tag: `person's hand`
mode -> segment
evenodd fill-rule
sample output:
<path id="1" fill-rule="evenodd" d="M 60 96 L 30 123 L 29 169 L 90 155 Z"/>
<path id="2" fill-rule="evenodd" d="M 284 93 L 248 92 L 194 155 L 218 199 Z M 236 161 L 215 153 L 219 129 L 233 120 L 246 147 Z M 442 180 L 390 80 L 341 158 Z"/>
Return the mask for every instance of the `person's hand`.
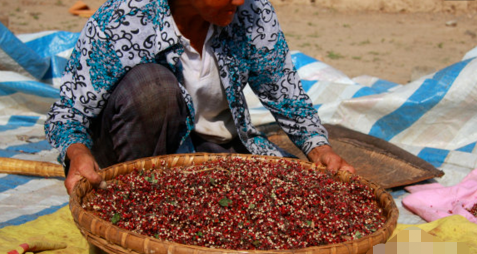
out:
<path id="1" fill-rule="evenodd" d="M 73 144 L 68 147 L 67 152 L 67 156 L 70 161 L 70 166 L 69 171 L 64 183 L 69 195 L 72 191 L 77 182 L 83 177 L 87 179 L 93 186 L 100 186 L 103 180 L 101 176 L 96 172 L 99 171 L 99 167 L 89 149 L 85 145 L 81 144 Z"/>
<path id="2" fill-rule="evenodd" d="M 323 145 L 315 148 L 307 155 L 309 160 L 312 162 L 326 166 L 326 168 L 332 172 L 337 172 L 338 170 L 342 170 L 347 171 L 351 173 L 355 173 L 354 167 L 350 165 L 342 158 L 332 150 L 331 146 L 327 145 Z"/>

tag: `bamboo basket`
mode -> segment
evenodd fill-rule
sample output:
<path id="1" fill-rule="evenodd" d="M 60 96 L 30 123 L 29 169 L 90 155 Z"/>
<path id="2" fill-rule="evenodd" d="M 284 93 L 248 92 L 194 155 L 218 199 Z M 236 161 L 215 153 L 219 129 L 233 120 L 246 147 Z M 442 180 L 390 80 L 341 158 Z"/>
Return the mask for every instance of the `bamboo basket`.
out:
<path id="1" fill-rule="evenodd" d="M 378 185 L 363 178 L 361 182 L 373 189 L 376 196 L 378 205 L 382 208 L 386 221 L 383 227 L 374 233 L 355 240 L 334 244 L 291 250 L 234 250 L 218 249 L 189 245 L 185 245 L 153 238 L 122 229 L 96 216 L 82 208 L 82 203 L 86 202 L 93 187 L 83 178 L 75 187 L 70 197 L 70 210 L 77 226 L 88 241 L 108 253 L 134 253 L 177 254 L 234 253 L 255 253 L 259 254 L 284 253 L 304 253 L 308 254 L 327 253 L 339 254 L 350 253 L 365 253 L 375 245 L 381 243 L 385 243 L 392 234 L 397 224 L 398 210 L 391 195 Z M 104 179 L 108 181 L 119 175 L 128 173 L 137 168 L 152 168 L 152 164 L 159 165 L 164 159 L 169 167 L 182 166 L 188 166 L 222 158 L 226 156 L 238 156 L 245 159 L 252 157 L 267 160 L 277 161 L 284 158 L 265 156 L 234 154 L 218 154 L 196 153 L 194 154 L 178 154 L 145 158 L 118 164 L 104 169 L 101 173 Z M 301 160 L 287 159 L 296 161 L 306 168 L 314 170 L 323 170 L 323 168 L 315 164 Z M 340 171 L 336 177 L 341 181 L 349 181 L 352 174 Z"/>

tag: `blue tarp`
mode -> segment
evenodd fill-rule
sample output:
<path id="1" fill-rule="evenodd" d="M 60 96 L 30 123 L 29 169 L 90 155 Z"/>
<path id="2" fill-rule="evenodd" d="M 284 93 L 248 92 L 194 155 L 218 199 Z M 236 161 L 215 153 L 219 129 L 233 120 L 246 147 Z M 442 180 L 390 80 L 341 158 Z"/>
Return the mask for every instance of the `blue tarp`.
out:
<path id="1" fill-rule="evenodd" d="M 310 96 L 321 117 L 323 123 L 338 124 L 391 142 L 427 161 L 445 172 L 445 177 L 436 180 L 445 185 L 456 184 L 477 166 L 477 133 L 474 128 L 477 124 L 477 49 L 467 53 L 462 61 L 408 84 L 398 84 L 375 77 L 363 76 L 351 78 L 330 66 L 298 51 L 293 52 L 292 57 L 301 78 L 303 86 Z M 79 34 L 61 31 L 53 31 L 15 36 L 0 24 L 0 60 L 3 66 L 11 66 L 10 70 L 0 70 L 0 157 L 56 162 L 57 151 L 51 148 L 44 138 L 43 125 L 48 108 L 58 98 L 59 78 Z M 51 213 L 68 204 L 68 198 L 61 179 L 56 179 L 0 174 L 0 227 L 21 224 L 44 214 Z M 254 123 L 258 125 L 272 122 L 273 118 L 258 101 L 249 88 L 245 90 Z M 392 193 L 401 211 L 400 223 L 410 224 L 423 222 L 400 206 L 400 199 L 407 193 L 400 190 Z"/>

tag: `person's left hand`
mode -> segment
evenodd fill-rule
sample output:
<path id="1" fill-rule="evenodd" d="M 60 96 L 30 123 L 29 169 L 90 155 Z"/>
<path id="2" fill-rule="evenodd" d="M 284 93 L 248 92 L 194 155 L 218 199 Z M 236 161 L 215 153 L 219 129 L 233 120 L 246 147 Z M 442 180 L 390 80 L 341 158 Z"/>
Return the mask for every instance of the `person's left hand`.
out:
<path id="1" fill-rule="evenodd" d="M 332 172 L 337 172 L 338 170 L 342 170 L 347 171 L 351 173 L 355 173 L 355 168 L 347 163 L 346 161 L 333 151 L 330 145 L 324 145 L 315 148 L 307 155 L 308 159 L 312 162 L 326 166 L 326 168 Z"/>

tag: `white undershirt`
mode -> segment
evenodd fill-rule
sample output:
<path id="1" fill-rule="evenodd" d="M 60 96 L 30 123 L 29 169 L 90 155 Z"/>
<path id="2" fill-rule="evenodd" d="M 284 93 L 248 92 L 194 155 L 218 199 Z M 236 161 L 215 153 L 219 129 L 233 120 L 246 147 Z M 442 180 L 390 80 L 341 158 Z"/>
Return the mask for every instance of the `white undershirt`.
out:
<path id="1" fill-rule="evenodd" d="M 202 51 L 202 57 L 191 45 L 189 40 L 183 36 L 180 37 L 181 41 L 185 48 L 185 52 L 181 55 L 180 59 L 183 69 L 184 85 L 191 96 L 194 104 L 195 114 L 195 132 L 206 140 L 220 144 L 231 141 L 237 134 L 236 130 L 224 91 L 220 80 L 219 73 L 215 57 L 210 44 L 214 33 L 214 29 L 212 25 L 209 28 Z M 178 34 L 180 33 L 176 27 Z"/>

